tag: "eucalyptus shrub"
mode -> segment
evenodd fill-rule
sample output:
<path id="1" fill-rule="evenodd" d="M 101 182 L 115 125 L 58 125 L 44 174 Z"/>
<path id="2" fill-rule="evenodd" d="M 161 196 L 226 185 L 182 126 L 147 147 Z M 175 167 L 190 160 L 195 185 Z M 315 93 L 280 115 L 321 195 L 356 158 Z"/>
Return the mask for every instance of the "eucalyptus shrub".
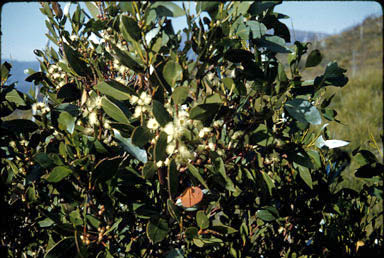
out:
<path id="1" fill-rule="evenodd" d="M 47 36 L 59 51 L 51 47 L 35 51 L 40 63 L 41 72 L 30 71 L 26 80 L 39 87 L 41 95 L 36 99 L 15 89 L 15 83 L 10 83 L 11 64 L 5 62 L 1 68 L 1 205 L 2 215 L 0 236 L 3 254 L 12 257 L 226 257 L 293 257 L 349 255 L 378 251 L 383 242 L 382 177 L 383 166 L 371 152 L 358 149 L 349 154 L 339 149 L 349 143 L 329 138 L 326 121 L 336 121 L 337 112 L 329 107 L 332 98 L 325 95 L 327 87 L 344 87 L 348 81 L 343 68 L 333 61 L 325 67 L 324 73 L 309 81 L 303 81 L 299 73 L 320 63 L 323 55 L 317 50 L 309 51 L 309 43 L 294 42 L 291 46 L 289 30 L 280 20 L 288 17 L 273 10 L 279 2 L 196 2 L 196 15 L 172 2 L 87 2 L 85 11 L 77 4 L 72 16 L 57 3 L 41 3 L 41 12 L 46 16 Z M 3 118 L 17 109 L 32 110 L 33 120 Z M 187 28 L 175 33 L 170 17 L 186 16 Z M 353 175 L 344 172 L 353 159 L 361 166 Z M 72 32 L 65 30 L 65 23 L 70 23 Z M 94 33 L 101 41 L 89 39 Z"/>

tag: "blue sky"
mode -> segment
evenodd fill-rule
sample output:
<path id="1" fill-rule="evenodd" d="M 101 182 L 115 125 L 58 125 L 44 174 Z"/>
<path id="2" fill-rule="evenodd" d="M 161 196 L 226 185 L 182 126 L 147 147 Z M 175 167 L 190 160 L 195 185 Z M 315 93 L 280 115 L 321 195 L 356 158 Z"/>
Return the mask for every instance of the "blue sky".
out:
<path id="1" fill-rule="evenodd" d="M 378 2 L 372 1 L 286 1 L 276 7 L 275 11 L 285 14 L 291 17 L 290 19 L 282 20 L 290 28 L 297 30 L 304 30 L 317 32 L 334 33 L 338 33 L 347 28 L 360 23 L 365 18 L 370 15 L 382 15 L 382 9 Z M 48 41 L 44 34 L 47 32 L 44 22 L 45 18 L 38 9 L 42 6 L 37 2 L 9 2 L 2 6 L 1 13 L 1 58 L 11 58 L 15 60 L 31 61 L 36 59 L 33 53 L 33 49 L 42 49 Z M 175 30 L 182 29 L 185 25 L 185 18 L 177 18 L 173 22 Z M 63 9 L 66 3 L 61 2 L 60 2 Z M 193 10 L 195 6 L 194 3 L 190 3 Z M 75 9 L 72 4 L 71 11 Z"/>

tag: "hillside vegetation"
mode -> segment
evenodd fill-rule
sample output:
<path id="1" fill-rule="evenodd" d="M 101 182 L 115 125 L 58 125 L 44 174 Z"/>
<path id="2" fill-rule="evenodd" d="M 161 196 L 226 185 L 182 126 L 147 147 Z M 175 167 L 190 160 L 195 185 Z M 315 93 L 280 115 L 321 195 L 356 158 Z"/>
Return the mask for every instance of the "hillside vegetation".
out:
<path id="1" fill-rule="evenodd" d="M 323 72 L 326 66 L 330 61 L 337 60 L 340 66 L 346 69 L 349 78 L 349 82 L 343 89 L 331 88 L 327 90 L 327 97 L 335 93 L 331 107 L 338 111 L 337 119 L 342 123 L 330 122 L 329 129 L 335 139 L 341 139 L 351 141 L 350 145 L 344 148 L 348 150 L 352 150 L 358 147 L 367 148 L 375 153 L 381 160 L 383 147 L 381 137 L 383 129 L 383 89 L 382 85 L 383 73 L 383 53 L 382 48 L 383 44 L 382 23 L 383 16 L 378 17 L 368 17 L 359 25 L 345 31 L 340 34 L 328 37 L 321 41 L 313 42 L 311 49 L 317 48 L 324 54 L 323 59 L 320 65 L 310 69 L 306 69 L 303 74 L 303 79 L 308 79 Z M 372 140 L 372 136 L 376 143 Z"/>

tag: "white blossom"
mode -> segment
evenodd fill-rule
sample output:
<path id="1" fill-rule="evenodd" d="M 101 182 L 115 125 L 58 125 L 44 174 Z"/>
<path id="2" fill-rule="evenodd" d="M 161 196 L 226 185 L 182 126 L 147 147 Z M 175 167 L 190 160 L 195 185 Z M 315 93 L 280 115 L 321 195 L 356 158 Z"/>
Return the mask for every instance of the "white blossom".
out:
<path id="1" fill-rule="evenodd" d="M 168 134 L 169 136 L 173 136 L 175 134 L 175 130 L 173 122 L 169 122 L 169 124 L 168 122 L 164 128 L 164 132 Z"/>
<path id="2" fill-rule="evenodd" d="M 174 152 L 176 148 L 176 145 L 173 143 L 171 143 L 167 145 L 166 150 L 166 151 L 168 155 L 172 155 Z"/>
<path id="3" fill-rule="evenodd" d="M 217 128 L 221 127 L 224 123 L 224 121 L 222 120 L 217 120 L 213 122 L 213 125 L 216 129 Z"/>
<path id="4" fill-rule="evenodd" d="M 100 109 L 102 104 L 101 103 L 102 98 L 99 96 L 97 96 L 95 100 L 95 105 L 97 109 Z"/>
<path id="5" fill-rule="evenodd" d="M 211 149 L 213 152 L 215 149 L 215 144 L 213 142 L 209 142 L 208 146 L 210 150 Z"/>
<path id="6" fill-rule="evenodd" d="M 158 161 L 156 164 L 157 167 L 162 167 L 164 163 L 163 161 Z"/>
<path id="7" fill-rule="evenodd" d="M 159 127 L 159 124 L 156 119 L 152 118 L 150 118 L 147 123 L 147 127 L 150 129 L 155 130 Z"/>
<path id="8" fill-rule="evenodd" d="M 71 35 L 70 38 L 72 41 L 76 41 L 80 38 L 76 35 Z"/>
<path id="9" fill-rule="evenodd" d="M 199 133 L 199 137 L 202 138 L 208 133 L 211 132 L 212 129 L 207 127 L 203 127 L 200 131 Z"/>
<path id="10" fill-rule="evenodd" d="M 191 158 L 192 154 L 191 156 L 191 153 L 185 145 L 180 144 L 179 148 L 178 149 L 181 157 L 185 159 Z"/>
<path id="11" fill-rule="evenodd" d="M 133 116 L 135 118 L 137 118 L 141 116 L 142 111 L 142 107 L 140 106 L 136 106 Z"/>
<path id="12" fill-rule="evenodd" d="M 235 139 L 239 138 L 242 134 L 243 136 L 243 132 L 241 131 L 237 131 L 233 134 L 232 138 Z"/>
<path id="13" fill-rule="evenodd" d="M 136 104 L 139 99 L 137 96 L 133 95 L 130 97 L 130 101 L 132 105 Z"/>
<path id="14" fill-rule="evenodd" d="M 91 112 L 89 116 L 89 122 L 91 126 L 98 125 L 99 123 L 97 116 L 97 113 L 95 112 Z"/>

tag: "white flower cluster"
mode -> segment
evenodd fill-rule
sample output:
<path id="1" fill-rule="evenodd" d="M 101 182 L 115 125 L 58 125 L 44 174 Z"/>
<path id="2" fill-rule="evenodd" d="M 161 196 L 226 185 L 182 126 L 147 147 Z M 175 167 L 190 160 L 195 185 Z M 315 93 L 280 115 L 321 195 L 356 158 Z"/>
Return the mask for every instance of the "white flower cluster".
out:
<path id="1" fill-rule="evenodd" d="M 48 107 L 45 103 L 41 102 L 37 102 L 32 105 L 32 111 L 34 114 L 41 115 L 39 114 L 44 115 L 51 111 L 50 110 L 49 105 Z"/>
<path id="2" fill-rule="evenodd" d="M 64 85 L 65 83 L 65 73 L 62 69 L 62 68 L 54 64 L 50 65 L 49 64 L 48 72 L 47 74 L 49 79 L 51 79 L 56 85 L 56 89 L 58 89 Z"/>
<path id="3" fill-rule="evenodd" d="M 114 69 L 119 72 L 121 76 L 122 76 L 130 71 L 129 68 L 123 65 L 116 59 L 114 59 L 113 64 Z M 122 84 L 126 84 L 125 82 Z M 123 80 L 121 77 L 120 78 Z M 117 81 L 117 78 L 116 79 Z"/>
<path id="4" fill-rule="evenodd" d="M 129 99 L 131 104 L 136 106 L 133 116 L 135 118 L 136 118 L 140 117 L 142 113 L 147 112 L 148 112 L 151 110 L 150 106 L 149 106 L 152 100 L 152 97 L 145 92 L 142 92 L 139 97 L 132 95 L 130 99 Z"/>

